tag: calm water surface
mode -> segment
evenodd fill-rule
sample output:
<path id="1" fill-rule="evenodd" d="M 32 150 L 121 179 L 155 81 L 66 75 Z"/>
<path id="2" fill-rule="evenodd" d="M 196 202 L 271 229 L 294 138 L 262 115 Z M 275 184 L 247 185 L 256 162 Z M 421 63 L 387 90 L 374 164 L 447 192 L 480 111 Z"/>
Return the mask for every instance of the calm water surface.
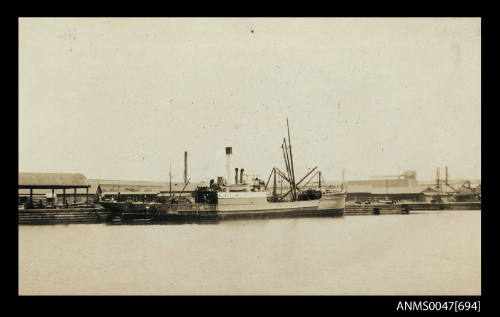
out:
<path id="1" fill-rule="evenodd" d="M 429 211 L 407 215 L 347 216 L 339 218 L 312 218 L 228 221 L 217 224 L 149 225 L 120 225 L 90 224 L 19 227 L 19 294 L 276 294 L 386 295 L 408 294 L 479 295 L 481 286 L 481 236 L 480 211 L 471 211 Z"/>

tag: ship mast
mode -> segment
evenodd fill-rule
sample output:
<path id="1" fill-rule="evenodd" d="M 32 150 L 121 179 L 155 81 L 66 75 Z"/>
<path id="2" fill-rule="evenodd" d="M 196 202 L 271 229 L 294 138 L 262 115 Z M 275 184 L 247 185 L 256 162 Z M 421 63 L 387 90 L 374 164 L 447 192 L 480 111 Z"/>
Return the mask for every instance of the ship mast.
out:
<path id="1" fill-rule="evenodd" d="M 292 196 L 292 200 L 295 201 L 297 197 L 296 192 L 295 182 L 294 171 L 293 160 L 292 151 L 292 147 L 290 137 L 290 131 L 289 126 L 288 119 L 287 117 L 287 121 L 288 139 L 290 155 L 290 162 L 291 176 Z"/>
<path id="2" fill-rule="evenodd" d="M 169 187 L 170 199 L 172 196 L 172 187 L 171 183 L 172 185 L 171 170 L 171 163 L 170 161 L 169 177 Z"/>
<path id="3" fill-rule="evenodd" d="M 282 146 L 284 158 L 287 175 L 287 176 L 289 180 L 288 180 L 291 184 L 291 171 L 289 158 L 288 151 L 288 147 L 286 142 L 286 138 L 283 138 L 283 142 Z"/>
<path id="4" fill-rule="evenodd" d="M 279 174 L 281 186 L 284 179 L 290 184 L 290 189 L 284 195 L 282 192 L 278 200 L 281 200 L 289 194 L 291 194 L 291 201 L 296 201 L 298 197 L 297 194 L 297 190 L 300 190 L 299 185 L 303 188 L 317 175 L 320 174 L 319 178 L 322 179 L 322 174 L 318 171 L 303 185 L 300 185 L 303 181 L 313 173 L 317 168 L 316 166 L 308 172 L 305 176 L 296 183 L 295 179 L 292 150 L 290 132 L 288 118 L 287 119 L 288 144 L 287 145 L 286 136 L 283 140 L 282 146 L 285 165 L 286 171 L 286 175 L 276 167 L 273 168 L 267 182 L 265 187 L 266 189 L 271 177 L 274 173 L 273 188 L 273 197 L 277 196 L 276 195 L 276 173 Z M 321 185 L 321 180 L 319 182 Z"/>

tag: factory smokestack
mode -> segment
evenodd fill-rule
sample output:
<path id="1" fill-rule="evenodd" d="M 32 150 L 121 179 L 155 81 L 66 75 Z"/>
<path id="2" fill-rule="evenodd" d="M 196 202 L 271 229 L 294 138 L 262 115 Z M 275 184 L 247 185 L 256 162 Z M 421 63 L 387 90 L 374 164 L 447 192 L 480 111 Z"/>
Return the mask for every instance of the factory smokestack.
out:
<path id="1" fill-rule="evenodd" d="M 226 147 L 226 165 L 227 179 L 226 177 L 227 185 L 229 186 L 231 181 L 229 180 L 231 179 L 230 174 L 230 158 L 232 154 L 232 147 Z M 229 191 L 229 187 L 228 188 L 227 186 L 226 191 Z"/>
<path id="2" fill-rule="evenodd" d="M 185 151 L 184 154 L 184 184 L 186 184 L 188 180 L 187 175 L 188 171 L 187 156 L 187 151 Z"/>
<path id="3" fill-rule="evenodd" d="M 238 184 L 238 168 L 235 168 L 235 184 Z"/>
<path id="4" fill-rule="evenodd" d="M 240 170 L 240 184 L 243 184 L 243 174 L 244 170 L 242 167 Z"/>
<path id="5" fill-rule="evenodd" d="M 448 166 L 445 166 L 445 184 L 448 185 Z"/>

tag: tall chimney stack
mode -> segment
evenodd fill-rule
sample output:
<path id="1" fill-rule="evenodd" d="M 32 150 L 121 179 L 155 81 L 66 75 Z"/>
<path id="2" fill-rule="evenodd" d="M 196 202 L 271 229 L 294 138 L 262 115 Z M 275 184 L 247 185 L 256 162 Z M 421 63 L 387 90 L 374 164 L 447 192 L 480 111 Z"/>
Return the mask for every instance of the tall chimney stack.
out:
<path id="1" fill-rule="evenodd" d="M 235 168 L 235 184 L 238 184 L 238 168 Z"/>
<path id="2" fill-rule="evenodd" d="M 240 184 L 243 184 L 243 176 L 244 168 L 241 168 L 240 171 Z"/>
<path id="3" fill-rule="evenodd" d="M 187 163 L 187 151 L 185 151 L 184 154 L 184 184 L 186 184 L 188 180 L 187 175 L 188 166 Z"/>
<path id="4" fill-rule="evenodd" d="M 448 185 L 448 166 L 445 166 L 445 184 Z"/>
<path id="5" fill-rule="evenodd" d="M 229 186 L 231 181 L 230 172 L 230 158 L 232 154 L 232 147 L 226 147 L 226 165 L 227 179 L 226 177 L 227 185 Z M 229 187 L 228 188 L 227 186 L 226 191 L 229 191 Z"/>

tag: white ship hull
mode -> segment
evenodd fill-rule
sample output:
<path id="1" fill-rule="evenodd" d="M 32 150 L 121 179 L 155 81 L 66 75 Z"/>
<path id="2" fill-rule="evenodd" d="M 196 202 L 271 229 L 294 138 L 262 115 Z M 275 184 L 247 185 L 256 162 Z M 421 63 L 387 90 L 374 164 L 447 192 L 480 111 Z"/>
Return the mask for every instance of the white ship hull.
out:
<path id="1" fill-rule="evenodd" d="M 342 216 L 344 212 L 345 202 L 345 194 L 341 193 L 328 195 L 318 200 L 311 200 L 287 202 L 268 202 L 264 192 L 245 192 L 237 193 L 233 192 L 225 193 L 218 193 L 217 215 L 222 219 L 249 217 L 284 217 L 331 216 Z"/>

